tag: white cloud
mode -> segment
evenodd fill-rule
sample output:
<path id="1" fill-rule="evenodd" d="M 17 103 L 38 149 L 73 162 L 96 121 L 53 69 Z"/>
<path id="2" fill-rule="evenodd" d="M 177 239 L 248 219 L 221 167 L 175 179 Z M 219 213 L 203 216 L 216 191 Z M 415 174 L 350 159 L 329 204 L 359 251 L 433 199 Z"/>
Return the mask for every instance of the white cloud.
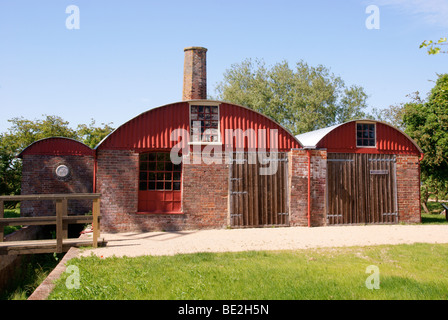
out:
<path id="1" fill-rule="evenodd" d="M 380 6 L 389 6 L 394 8 L 400 11 L 404 14 L 408 15 L 412 15 L 419 19 L 427 24 L 436 26 L 441 27 L 448 27 L 448 0 L 378 0 L 374 3 Z"/>

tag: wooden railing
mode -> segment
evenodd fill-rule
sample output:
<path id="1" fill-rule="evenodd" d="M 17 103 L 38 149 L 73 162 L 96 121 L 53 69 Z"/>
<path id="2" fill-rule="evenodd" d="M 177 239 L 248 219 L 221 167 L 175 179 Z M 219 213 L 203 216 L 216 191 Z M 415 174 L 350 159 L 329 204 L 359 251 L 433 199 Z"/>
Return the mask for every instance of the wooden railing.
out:
<path id="1" fill-rule="evenodd" d="M 77 194 L 49 194 L 29 195 L 7 196 L 0 196 L 0 248 L 26 252 L 27 253 L 36 253 L 50 251 L 54 249 L 57 253 L 63 252 L 68 246 L 76 245 L 82 243 L 90 243 L 87 241 L 65 241 L 68 237 L 68 225 L 73 224 L 92 223 L 93 237 L 91 244 L 94 248 L 98 246 L 98 240 L 100 233 L 100 194 L 79 193 Z M 35 201 L 52 200 L 56 202 L 56 215 L 50 216 L 21 217 L 15 218 L 4 218 L 4 201 Z M 56 240 L 54 246 L 54 239 L 52 242 L 40 240 L 35 240 L 23 242 L 21 241 L 12 241 L 4 242 L 4 226 L 19 226 L 21 225 L 56 225 Z M 68 215 L 68 200 L 92 200 L 92 215 Z"/>

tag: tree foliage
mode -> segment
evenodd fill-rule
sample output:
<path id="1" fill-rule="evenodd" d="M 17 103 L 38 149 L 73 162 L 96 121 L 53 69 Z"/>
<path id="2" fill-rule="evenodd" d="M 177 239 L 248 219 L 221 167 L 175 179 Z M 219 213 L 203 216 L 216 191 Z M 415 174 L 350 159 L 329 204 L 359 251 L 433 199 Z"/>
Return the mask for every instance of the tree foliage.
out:
<path id="1" fill-rule="evenodd" d="M 93 148 L 99 144 L 106 136 L 115 129 L 111 127 L 111 123 L 107 124 L 102 123 L 100 127 L 96 126 L 96 122 L 92 119 L 90 125 L 82 124 L 78 125 L 77 133 L 78 139 L 90 147 Z"/>
<path id="2" fill-rule="evenodd" d="M 403 121 L 403 117 L 405 113 L 405 107 L 410 103 L 419 104 L 424 103 L 420 97 L 420 93 L 418 91 L 408 95 L 407 96 L 411 101 L 407 103 L 403 103 L 395 104 L 383 109 L 379 109 L 373 108 L 373 114 L 375 119 L 381 121 L 388 123 L 393 126 L 405 132 L 406 127 Z"/>
<path id="3" fill-rule="evenodd" d="M 217 85 L 218 99 L 245 106 L 267 115 L 288 129 L 294 134 L 297 134 L 314 130 L 357 118 L 367 117 L 363 110 L 367 107 L 367 95 L 362 87 L 354 85 L 347 87 L 342 79 L 331 73 L 329 69 L 321 65 L 313 67 L 302 61 L 298 62 L 292 70 L 286 61 L 276 64 L 269 68 L 262 60 L 245 59 L 241 64 L 234 64 L 225 72 L 223 81 Z"/>
<path id="4" fill-rule="evenodd" d="M 448 42 L 447 37 L 443 37 L 436 41 L 430 40 L 426 40 L 420 44 L 420 49 L 423 48 L 427 48 L 427 53 L 430 55 L 435 55 L 441 53 L 448 53 L 448 51 L 442 51 L 442 46 L 447 45 L 448 45 Z"/>
<path id="5" fill-rule="evenodd" d="M 417 143 L 421 148 L 425 156 L 421 163 L 421 167 L 422 179 L 425 184 L 424 194 L 429 194 L 429 191 L 439 194 L 446 194 L 448 191 L 448 92 L 448 74 L 439 75 L 435 85 L 431 91 L 427 101 L 413 102 L 406 104 L 403 119 L 406 129 L 406 133 L 410 135 Z"/>

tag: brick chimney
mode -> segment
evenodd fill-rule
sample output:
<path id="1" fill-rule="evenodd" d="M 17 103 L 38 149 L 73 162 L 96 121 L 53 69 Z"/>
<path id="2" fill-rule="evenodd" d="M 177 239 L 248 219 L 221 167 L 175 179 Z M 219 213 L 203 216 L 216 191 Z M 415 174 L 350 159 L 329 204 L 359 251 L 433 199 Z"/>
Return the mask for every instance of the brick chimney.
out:
<path id="1" fill-rule="evenodd" d="M 202 47 L 189 47 L 184 49 L 185 54 L 184 65 L 183 95 L 182 100 L 207 99 L 207 91 L 206 64 L 206 55 L 207 49 Z"/>

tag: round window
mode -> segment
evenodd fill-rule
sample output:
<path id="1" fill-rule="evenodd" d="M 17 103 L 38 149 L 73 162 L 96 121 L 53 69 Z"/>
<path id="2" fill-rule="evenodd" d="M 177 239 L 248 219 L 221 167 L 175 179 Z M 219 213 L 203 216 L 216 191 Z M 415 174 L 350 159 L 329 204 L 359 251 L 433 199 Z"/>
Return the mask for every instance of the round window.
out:
<path id="1" fill-rule="evenodd" d="M 60 165 L 56 168 L 55 172 L 56 174 L 59 178 L 64 178 L 68 176 L 69 174 L 69 168 L 65 165 Z"/>

